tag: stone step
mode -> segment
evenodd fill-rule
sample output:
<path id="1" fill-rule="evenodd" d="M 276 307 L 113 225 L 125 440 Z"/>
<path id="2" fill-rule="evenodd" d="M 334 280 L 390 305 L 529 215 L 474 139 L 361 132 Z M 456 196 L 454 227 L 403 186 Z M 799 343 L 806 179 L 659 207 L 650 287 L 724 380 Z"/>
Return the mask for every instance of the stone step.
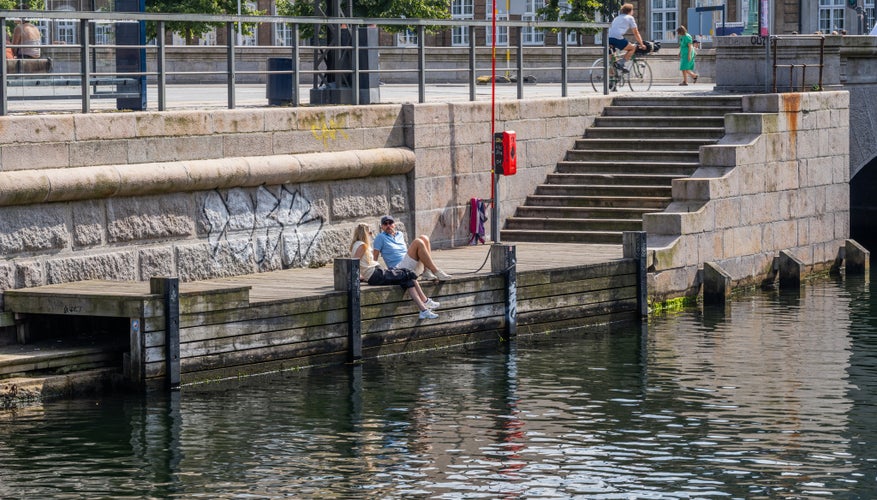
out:
<path id="1" fill-rule="evenodd" d="M 641 197 L 633 198 L 626 196 L 571 196 L 543 195 L 533 194 L 526 198 L 525 205 L 530 206 L 553 207 L 618 207 L 629 208 L 658 209 L 653 211 L 659 211 L 664 209 L 673 199 L 669 196 Z"/>
<path id="2" fill-rule="evenodd" d="M 653 97 L 632 95 L 630 96 L 621 96 L 614 99 L 613 104 L 625 106 L 655 106 L 653 105 L 674 107 L 683 106 L 704 106 L 728 108 L 733 112 L 742 111 L 742 98 L 739 96 L 728 95 L 720 96 L 687 96 L 663 97 L 656 99 Z"/>
<path id="3" fill-rule="evenodd" d="M 631 152 L 637 152 L 641 150 L 652 151 L 692 151 L 697 152 L 701 146 L 715 144 L 716 140 L 710 139 L 678 138 L 661 138 L 640 137 L 636 138 L 590 138 L 576 139 L 573 150 L 602 150 L 619 149 Z"/>
<path id="4" fill-rule="evenodd" d="M 672 190 L 670 185 L 663 186 L 647 185 L 580 185 L 558 184 L 541 184 L 536 187 L 535 195 L 583 197 L 591 196 L 614 197 L 626 197 L 632 199 L 670 197 Z"/>
<path id="5" fill-rule="evenodd" d="M 734 112 L 736 108 L 721 106 L 677 106 L 655 105 L 644 105 L 626 106 L 613 104 L 604 108 L 603 112 L 603 116 L 647 116 L 678 117 L 723 116 L 727 113 Z"/>
<path id="6" fill-rule="evenodd" d="M 506 223 L 506 230 L 543 230 L 566 231 L 636 231 L 642 229 L 642 219 L 578 219 L 556 218 L 539 218 L 509 217 Z"/>
<path id="7" fill-rule="evenodd" d="M 636 150 L 638 151 L 597 149 L 587 150 L 572 150 L 567 151 L 565 161 L 642 161 L 647 159 L 657 163 L 664 163 L 673 162 L 686 163 L 699 162 L 699 151 L 695 150 L 689 151 Z"/>
<path id="8" fill-rule="evenodd" d="M 720 126 L 708 127 L 671 127 L 667 126 L 645 127 L 632 126 L 630 127 L 598 126 L 589 128 L 586 132 L 586 138 L 616 138 L 620 139 L 639 138 L 657 139 L 662 138 L 685 138 L 701 140 L 711 140 L 716 143 L 724 134 L 724 128 Z"/>
<path id="9" fill-rule="evenodd" d="M 655 130 L 662 129 L 675 129 L 690 128 L 696 125 L 705 128 L 720 128 L 724 131 L 724 116 L 601 116 L 595 118 L 594 128 L 642 128 Z"/>
<path id="10" fill-rule="evenodd" d="M 504 241 L 537 242 L 571 243 L 594 244 L 622 244 L 622 231 L 555 231 L 547 230 L 543 231 L 539 230 L 510 230 L 502 229 L 500 238 Z"/>
<path id="11" fill-rule="evenodd" d="M 670 186 L 673 179 L 687 176 L 679 175 L 657 173 L 639 174 L 617 173 L 608 171 L 599 173 L 553 173 L 548 175 L 546 179 L 546 184 L 585 185 L 617 185 L 640 186 L 658 185 L 661 186 Z"/>
<path id="12" fill-rule="evenodd" d="M 632 219 L 641 220 L 644 214 L 656 212 L 656 208 L 630 207 L 580 207 L 558 206 L 530 206 L 525 205 L 517 207 L 514 217 L 525 218 L 548 218 L 561 219 L 565 218 L 574 219 Z"/>
<path id="13" fill-rule="evenodd" d="M 690 176 L 700 165 L 698 161 L 681 162 L 635 161 L 575 161 L 565 160 L 558 163 L 555 172 L 561 174 L 601 174 L 605 173 L 616 174 L 648 174 L 682 176 Z"/>
<path id="14" fill-rule="evenodd" d="M 25 376 L 31 376 L 37 374 L 54 374 L 108 367 L 120 368 L 122 363 L 122 353 L 124 346 L 120 343 L 104 343 L 86 346 L 73 342 L 58 341 L 53 343 L 47 342 L 39 342 L 31 344 L 3 346 L 0 350 L 0 379 Z"/>

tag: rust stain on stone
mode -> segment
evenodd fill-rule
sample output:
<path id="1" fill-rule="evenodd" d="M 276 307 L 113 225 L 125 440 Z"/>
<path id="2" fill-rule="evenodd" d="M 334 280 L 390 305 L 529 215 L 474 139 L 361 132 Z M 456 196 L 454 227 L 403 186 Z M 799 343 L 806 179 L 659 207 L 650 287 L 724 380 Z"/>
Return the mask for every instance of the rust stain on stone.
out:
<path id="1" fill-rule="evenodd" d="M 791 154 L 796 154 L 796 142 L 799 125 L 799 114 L 801 107 L 801 94 L 797 93 L 793 93 L 791 94 L 787 94 L 782 97 L 784 113 L 785 113 L 789 133 L 790 147 Z"/>

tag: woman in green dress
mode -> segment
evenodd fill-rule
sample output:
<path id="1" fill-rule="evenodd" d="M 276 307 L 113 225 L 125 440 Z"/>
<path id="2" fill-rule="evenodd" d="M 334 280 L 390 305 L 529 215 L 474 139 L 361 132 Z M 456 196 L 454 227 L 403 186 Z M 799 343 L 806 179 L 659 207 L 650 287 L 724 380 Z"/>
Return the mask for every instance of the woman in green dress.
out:
<path id="1" fill-rule="evenodd" d="M 688 85 L 687 80 L 690 75 L 692 83 L 696 83 L 699 75 L 695 71 L 695 66 L 696 50 L 693 39 L 684 26 L 680 25 L 677 29 L 677 37 L 680 49 L 680 69 L 682 73 L 682 83 L 678 84 L 683 87 Z"/>

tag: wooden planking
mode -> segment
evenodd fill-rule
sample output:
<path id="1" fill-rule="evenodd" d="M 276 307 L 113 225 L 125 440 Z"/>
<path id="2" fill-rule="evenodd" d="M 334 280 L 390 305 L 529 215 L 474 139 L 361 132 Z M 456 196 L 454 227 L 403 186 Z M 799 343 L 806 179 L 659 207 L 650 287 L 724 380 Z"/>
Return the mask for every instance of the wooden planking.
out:
<path id="1" fill-rule="evenodd" d="M 636 299 L 621 299 L 602 302 L 594 302 L 587 304 L 550 309 L 543 309 L 533 310 L 518 315 L 518 324 L 529 325 L 541 323 L 549 323 L 560 320 L 584 318 L 606 314 L 623 313 L 627 313 L 634 314 L 637 310 L 637 303 Z"/>
<path id="2" fill-rule="evenodd" d="M 183 380 L 190 380 L 197 377 L 193 373 L 208 371 L 220 371 L 232 376 L 241 373 L 256 373 L 251 365 L 258 366 L 266 363 L 312 357 L 331 356 L 341 353 L 342 357 L 346 355 L 346 338 L 336 338 L 329 341 L 314 341 L 238 351 L 231 351 L 181 359 L 181 373 Z M 162 361 L 157 361 L 146 364 L 146 378 L 153 378 L 163 376 L 167 365 Z"/>
<path id="3" fill-rule="evenodd" d="M 296 298 L 266 302 L 262 302 L 238 309 L 201 312 L 191 314 L 186 310 L 180 317 L 181 328 L 186 328 L 205 325 L 215 325 L 257 319 L 292 315 L 303 313 L 311 313 L 325 310 L 346 309 L 346 292 L 333 292 L 329 294 Z M 164 319 L 160 317 L 147 319 L 145 331 L 151 331 L 164 328 Z"/>
<path id="4" fill-rule="evenodd" d="M 180 343 L 180 359 L 188 359 L 230 352 L 284 346 L 307 342 L 323 342 L 334 343 L 338 337 L 346 338 L 346 324 L 342 323 L 334 325 L 322 325 L 264 332 L 221 338 L 207 338 L 199 341 L 185 342 Z M 164 359 L 165 355 L 164 346 L 146 348 L 145 357 L 147 362 L 156 362 Z"/>
<path id="5" fill-rule="evenodd" d="M 140 297 L 79 294 L 49 294 L 43 293 L 33 294 L 21 293 L 17 290 L 6 290 L 4 294 L 5 308 L 17 313 L 34 314 L 49 314 L 75 316 L 121 317 L 138 317 L 154 314 L 155 301 L 149 299 L 148 295 Z"/>
<path id="6" fill-rule="evenodd" d="M 208 368 L 181 373 L 181 380 L 183 384 L 188 384 L 240 377 L 250 375 L 299 369 L 307 367 L 344 364 L 346 357 L 346 352 L 342 351 L 328 353 L 314 354 L 302 352 L 297 355 L 286 358 L 218 368 Z"/>
<path id="7" fill-rule="evenodd" d="M 545 321 L 539 321 L 535 322 L 531 321 L 521 323 L 519 318 L 518 329 L 518 334 L 531 334 L 542 333 L 548 331 L 557 331 L 569 329 L 577 329 L 592 326 L 623 322 L 631 322 L 636 321 L 639 316 L 634 309 L 633 311 L 619 312 L 608 312 L 585 317 L 566 318 L 562 319 L 556 318 L 545 318 Z M 635 309 L 636 304 L 632 305 Z"/>
<path id="8" fill-rule="evenodd" d="M 575 280 L 583 280 L 591 278 L 618 276 L 628 274 L 636 275 L 636 263 L 631 258 L 609 262 L 571 267 L 558 267 L 550 270 L 532 271 L 523 271 L 518 267 L 518 288 L 530 286 Z"/>
<path id="9" fill-rule="evenodd" d="M 626 289 L 633 286 L 635 297 L 636 275 L 621 275 L 587 279 L 587 280 L 553 283 L 549 285 L 542 285 L 518 288 L 518 303 L 543 298 L 561 298 L 567 295 L 587 295 L 615 289 Z"/>
<path id="10" fill-rule="evenodd" d="M 505 329 L 504 318 L 490 318 L 471 328 L 461 331 L 450 332 L 440 326 L 429 327 L 425 325 L 414 329 L 394 331 L 391 335 L 384 337 L 376 336 L 364 341 L 363 350 L 364 357 L 372 357 L 409 352 L 416 350 L 432 349 L 456 345 L 477 343 L 482 342 L 497 341 Z"/>
<path id="11" fill-rule="evenodd" d="M 0 328 L 11 326 L 15 325 L 14 315 L 10 312 L 0 312 Z"/>
<path id="12" fill-rule="evenodd" d="M 504 316 L 504 303 L 495 303 L 463 308 L 459 308 L 447 310 L 441 309 L 435 310 L 439 317 L 435 319 L 425 320 L 420 320 L 416 309 L 408 314 L 400 314 L 395 316 L 363 321 L 362 327 L 363 337 L 378 335 L 388 335 L 397 330 L 403 330 L 414 327 L 442 325 L 444 329 L 449 331 L 453 330 L 470 329 L 485 319 L 497 316 Z"/>

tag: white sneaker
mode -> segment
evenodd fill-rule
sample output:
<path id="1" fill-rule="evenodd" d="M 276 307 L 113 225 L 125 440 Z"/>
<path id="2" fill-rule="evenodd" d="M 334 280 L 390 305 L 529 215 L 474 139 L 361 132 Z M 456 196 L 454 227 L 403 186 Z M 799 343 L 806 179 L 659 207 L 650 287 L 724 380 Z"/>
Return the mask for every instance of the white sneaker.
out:
<path id="1" fill-rule="evenodd" d="M 435 273 L 436 278 L 440 281 L 446 281 L 452 279 L 452 276 L 446 273 L 442 270 L 441 269 L 437 269 Z"/>
<path id="2" fill-rule="evenodd" d="M 421 279 L 426 280 L 435 280 L 436 278 L 434 274 L 428 269 L 425 269 L 421 276 Z"/>
<path id="3" fill-rule="evenodd" d="M 434 319 L 438 317 L 438 315 L 427 308 L 426 310 L 421 311 L 419 314 L 419 319 L 423 320 L 426 319 Z"/>
<path id="4" fill-rule="evenodd" d="M 429 309 L 436 309 L 440 307 L 440 303 L 435 301 L 431 299 L 428 299 L 425 303 L 424 305 Z"/>

